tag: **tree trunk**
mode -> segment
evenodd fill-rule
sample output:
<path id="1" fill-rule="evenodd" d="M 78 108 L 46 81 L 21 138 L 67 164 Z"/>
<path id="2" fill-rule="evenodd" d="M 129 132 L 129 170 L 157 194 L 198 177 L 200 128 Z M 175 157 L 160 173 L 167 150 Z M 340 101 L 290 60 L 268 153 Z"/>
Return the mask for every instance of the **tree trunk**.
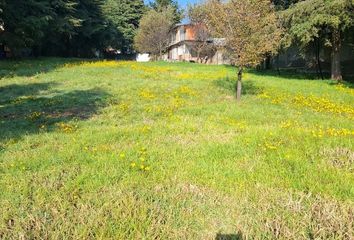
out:
<path id="1" fill-rule="evenodd" d="M 280 74 L 280 66 L 279 68 L 280 62 L 279 64 L 280 59 L 280 55 L 279 51 L 276 58 L 277 62 L 277 72 L 279 76 Z"/>
<path id="2" fill-rule="evenodd" d="M 316 40 L 317 43 L 316 46 L 317 44 L 316 49 L 316 55 L 317 65 L 320 76 L 322 80 L 324 79 L 321 65 L 320 54 L 320 40 L 318 37 Z"/>
<path id="3" fill-rule="evenodd" d="M 266 55 L 265 64 L 265 70 L 270 70 L 271 68 L 271 58 L 270 54 L 268 54 Z"/>
<path id="4" fill-rule="evenodd" d="M 318 54 L 317 47 L 317 37 L 312 44 L 312 49 L 314 49 L 314 56 L 316 61 L 316 65 L 315 68 L 317 77 L 320 78 L 318 63 L 318 57 L 317 52 Z"/>
<path id="5" fill-rule="evenodd" d="M 331 66 L 331 78 L 334 80 L 341 81 L 342 79 L 341 69 L 340 60 L 341 39 L 340 33 L 338 29 L 334 29 L 332 33 L 332 47 Z"/>
<path id="6" fill-rule="evenodd" d="M 236 89 L 236 100 L 239 101 L 241 100 L 242 86 L 242 79 L 243 67 L 240 67 L 238 73 L 238 77 Z"/>

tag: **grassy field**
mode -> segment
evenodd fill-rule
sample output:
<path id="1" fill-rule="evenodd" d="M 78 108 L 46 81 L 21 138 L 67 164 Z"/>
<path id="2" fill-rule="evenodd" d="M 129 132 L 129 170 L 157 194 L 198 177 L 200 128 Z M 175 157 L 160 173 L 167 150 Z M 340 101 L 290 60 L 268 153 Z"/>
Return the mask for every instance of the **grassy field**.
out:
<path id="1" fill-rule="evenodd" d="M 354 239 L 354 86 L 349 84 L 338 85 L 328 81 L 309 80 L 305 77 L 248 71 L 245 75 L 243 101 L 237 105 L 234 98 L 235 70 L 231 67 L 176 63 L 93 62 L 61 59 L 45 59 L 32 61 L 0 62 L 0 239 L 265 239 Z"/>

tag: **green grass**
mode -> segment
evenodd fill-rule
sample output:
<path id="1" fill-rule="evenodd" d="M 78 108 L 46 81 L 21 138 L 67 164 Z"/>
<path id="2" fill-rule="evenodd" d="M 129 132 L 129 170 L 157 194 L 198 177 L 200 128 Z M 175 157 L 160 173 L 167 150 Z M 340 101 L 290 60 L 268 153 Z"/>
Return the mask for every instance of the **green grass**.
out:
<path id="1" fill-rule="evenodd" d="M 78 60 L 54 59 L 0 63 L 0 238 L 5 239 L 186 239 L 349 239 L 353 238 L 354 184 L 354 89 L 352 84 L 338 85 L 328 81 L 309 80 L 300 76 L 275 75 L 270 72 L 259 73 L 251 71 L 245 74 L 242 103 L 236 103 L 234 97 L 235 70 L 231 67 L 201 65 L 185 63 L 165 63 L 101 62 L 91 63 Z"/>

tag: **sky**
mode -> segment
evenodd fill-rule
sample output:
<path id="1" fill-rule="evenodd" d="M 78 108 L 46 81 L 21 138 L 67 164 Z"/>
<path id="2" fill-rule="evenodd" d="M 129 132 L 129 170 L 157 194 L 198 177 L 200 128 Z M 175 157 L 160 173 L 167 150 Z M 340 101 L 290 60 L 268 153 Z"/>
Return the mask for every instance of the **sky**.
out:
<path id="1" fill-rule="evenodd" d="M 181 8 L 185 8 L 188 4 L 189 3 L 196 3 L 200 1 L 198 0 L 177 0 L 178 3 Z M 154 1 L 152 0 L 145 0 L 146 3 Z"/>
<path id="2" fill-rule="evenodd" d="M 178 3 L 180 8 L 185 9 L 189 5 L 187 4 L 192 4 L 200 2 L 202 2 L 202 0 L 177 0 Z M 186 18 L 185 17 L 182 21 L 182 23 L 187 23 L 190 21 Z M 144 1 L 146 4 L 150 2 L 152 2 L 155 0 L 144 0 Z"/>

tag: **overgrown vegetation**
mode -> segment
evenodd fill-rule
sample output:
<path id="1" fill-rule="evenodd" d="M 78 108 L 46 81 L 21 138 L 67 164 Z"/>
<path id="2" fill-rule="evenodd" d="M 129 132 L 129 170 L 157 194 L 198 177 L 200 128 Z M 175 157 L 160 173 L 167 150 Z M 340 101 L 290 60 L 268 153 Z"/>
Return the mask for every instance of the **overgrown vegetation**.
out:
<path id="1" fill-rule="evenodd" d="M 354 140 L 353 118 L 354 85 L 344 83 L 335 85 L 331 80 L 320 81 L 310 80 L 297 75 L 282 77 L 270 72 L 259 73 L 247 70 L 244 77 L 243 100 L 238 106 L 234 104 L 235 73 L 233 67 L 178 63 L 146 63 L 49 59 L 31 61 L 1 62 L 0 105 L 0 239 L 35 238 L 60 239 L 64 238 L 83 239 L 96 238 L 129 239 L 212 239 L 226 237 L 257 239 L 349 239 L 353 237 L 354 184 L 353 169 Z"/>

